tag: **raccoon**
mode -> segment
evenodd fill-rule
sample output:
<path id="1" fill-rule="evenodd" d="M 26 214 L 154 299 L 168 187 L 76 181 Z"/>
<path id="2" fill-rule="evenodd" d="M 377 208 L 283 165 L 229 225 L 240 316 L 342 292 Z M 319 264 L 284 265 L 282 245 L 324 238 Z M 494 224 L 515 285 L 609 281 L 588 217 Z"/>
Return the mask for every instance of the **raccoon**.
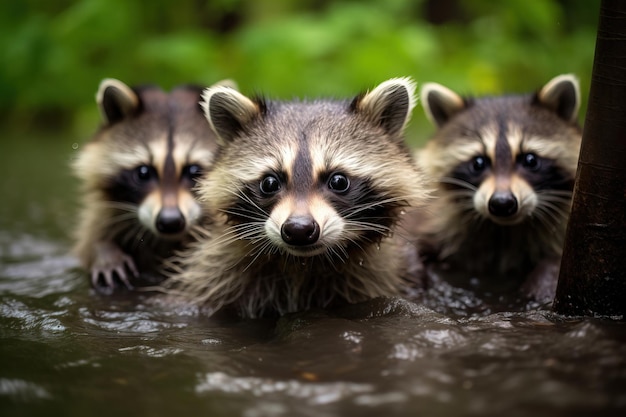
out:
<path id="1" fill-rule="evenodd" d="M 193 245 L 178 263 L 178 272 L 165 282 L 165 290 L 182 298 L 203 305 L 210 315 L 219 310 L 234 312 L 243 317 L 272 316 L 345 302 L 352 303 L 379 296 L 399 294 L 408 263 L 404 256 L 408 251 L 395 226 L 405 211 L 422 203 L 427 196 L 421 177 L 403 137 L 403 132 L 415 103 L 413 82 L 405 77 L 384 82 L 371 91 L 349 100 L 270 101 L 262 98 L 251 99 L 231 89 L 220 87 L 208 89 L 203 93 L 205 114 L 219 138 L 220 148 L 216 162 L 199 185 L 201 199 L 215 223 L 211 230 L 213 237 Z"/>
<path id="2" fill-rule="evenodd" d="M 92 139 L 79 151 L 72 168 L 82 184 L 82 209 L 78 226 L 75 231 L 75 251 L 83 266 L 90 273 L 92 286 L 101 293 L 109 294 L 122 287 L 132 289 L 134 285 L 151 284 L 162 280 L 161 262 L 191 239 L 192 231 L 205 217 L 192 189 L 200 175 L 209 167 L 217 149 L 215 136 L 205 119 L 199 103 L 202 87 L 184 86 L 176 88 L 168 94 L 153 86 L 130 88 L 119 80 L 105 79 L 100 84 L 96 99 L 104 123 Z"/>
<path id="3" fill-rule="evenodd" d="M 561 252 L 570 206 L 582 134 L 577 122 L 580 99 L 578 80 L 572 75 L 559 75 L 533 94 L 475 98 L 463 98 L 442 85 L 431 83 L 423 85 L 421 96 L 426 115 L 438 127 L 434 136 L 418 154 L 418 163 L 436 183 L 435 197 L 428 208 L 428 219 L 421 222 L 422 254 L 429 265 L 443 265 L 467 278 L 473 277 L 495 288 L 510 285 L 530 297 L 544 301 L 553 297 L 555 291 Z"/>

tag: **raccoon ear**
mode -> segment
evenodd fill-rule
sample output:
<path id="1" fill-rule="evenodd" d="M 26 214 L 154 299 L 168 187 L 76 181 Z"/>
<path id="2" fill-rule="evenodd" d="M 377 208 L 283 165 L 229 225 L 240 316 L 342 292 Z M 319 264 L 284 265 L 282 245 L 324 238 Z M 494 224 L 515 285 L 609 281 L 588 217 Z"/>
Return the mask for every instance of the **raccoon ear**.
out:
<path id="1" fill-rule="evenodd" d="M 555 112 L 561 118 L 567 121 L 572 122 L 577 119 L 580 106 L 580 91 L 578 79 L 573 74 L 563 74 L 552 79 L 536 93 L 535 102 Z"/>
<path id="2" fill-rule="evenodd" d="M 140 100 L 138 96 L 132 89 L 122 82 L 115 79 L 108 78 L 102 80 L 96 95 L 96 100 L 102 117 L 106 124 L 113 124 L 136 113 L 140 105 Z"/>
<path id="3" fill-rule="evenodd" d="M 466 108 L 465 102 L 463 98 L 453 91 L 437 83 L 425 83 L 422 88 L 420 95 L 423 107 L 428 118 L 435 126 L 440 127 L 446 123 L 452 116 Z"/>
<path id="4" fill-rule="evenodd" d="M 363 114 L 370 120 L 383 128 L 386 132 L 392 136 L 400 134 L 408 122 L 416 102 L 415 93 L 416 85 L 414 81 L 409 78 L 394 78 L 383 82 L 371 91 L 363 95 L 356 97 L 352 104 L 352 108 L 358 112 Z"/>
<path id="5" fill-rule="evenodd" d="M 206 117 L 215 133 L 216 133 L 222 145 L 231 141 L 251 120 L 260 115 L 261 111 L 258 105 L 250 99 L 231 87 L 222 85 L 218 85 L 205 89 L 202 95 L 203 101 L 200 103 L 204 111 Z"/>

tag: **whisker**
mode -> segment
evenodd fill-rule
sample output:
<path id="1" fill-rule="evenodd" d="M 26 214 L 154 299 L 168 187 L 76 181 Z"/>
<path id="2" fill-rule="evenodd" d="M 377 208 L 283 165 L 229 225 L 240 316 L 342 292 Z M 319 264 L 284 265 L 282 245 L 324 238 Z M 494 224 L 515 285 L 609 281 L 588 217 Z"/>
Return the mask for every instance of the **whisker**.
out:
<path id="1" fill-rule="evenodd" d="M 333 257 L 337 258 L 340 262 L 345 263 L 349 258 L 348 254 L 346 250 L 343 246 L 339 245 L 340 246 L 333 247 L 329 247 L 327 251 L 325 254 L 329 262 L 334 265 L 334 261 Z"/>
<path id="2" fill-rule="evenodd" d="M 557 214 L 561 216 L 566 217 L 569 215 L 569 205 L 560 204 L 547 201 L 540 201 L 537 207 L 541 207 L 553 211 Z"/>
<path id="3" fill-rule="evenodd" d="M 450 184 L 459 186 L 475 192 L 477 189 L 477 187 L 470 183 L 466 181 L 453 177 L 443 177 L 438 180 L 442 183 Z"/>
<path id="4" fill-rule="evenodd" d="M 138 209 L 137 205 L 131 203 L 121 202 L 110 200 L 100 201 L 96 205 L 102 208 L 114 209 L 119 210 L 136 212 Z"/>
<path id="5" fill-rule="evenodd" d="M 249 220 L 258 221 L 264 221 L 268 216 L 261 215 L 257 212 L 251 210 L 241 209 L 221 209 L 220 212 L 231 215 L 244 218 Z"/>
<path id="6" fill-rule="evenodd" d="M 246 266 L 243 270 L 243 271 L 247 271 L 256 261 L 259 257 L 265 253 L 270 254 L 272 253 L 271 249 L 269 252 L 265 252 L 269 246 L 270 250 L 273 246 L 270 242 L 267 241 L 257 248 L 253 248 L 246 256 L 252 256 L 255 252 L 257 253 L 253 256 L 251 261 Z"/>
<path id="7" fill-rule="evenodd" d="M 353 217 L 358 214 L 366 210 L 378 207 L 383 207 L 388 204 L 404 201 L 406 200 L 406 198 L 398 197 L 392 197 L 380 200 L 369 203 L 353 206 L 342 210 L 338 213 L 343 217 L 348 218 Z"/>
<path id="8" fill-rule="evenodd" d="M 562 212 L 557 211 L 545 205 L 538 205 L 536 209 L 535 210 L 536 213 L 542 213 L 545 215 L 550 217 L 554 222 L 558 223 L 562 222 L 565 217 Z"/>
<path id="9" fill-rule="evenodd" d="M 542 190 L 537 190 L 536 193 L 542 195 L 558 195 L 566 197 L 571 197 L 574 191 L 570 190 L 564 190 L 548 189 L 544 189 Z"/>
<path id="10" fill-rule="evenodd" d="M 571 203 L 571 199 L 557 196 L 540 195 L 538 199 L 540 202 L 540 204 L 548 203 L 557 206 L 562 206 L 563 208 L 567 208 L 569 207 Z"/>
<path id="11" fill-rule="evenodd" d="M 463 199 L 469 199 L 471 200 L 475 194 L 475 192 L 471 190 L 463 189 L 456 189 L 452 190 L 445 190 L 445 192 L 440 193 L 448 198 L 452 198 L 460 200 Z"/>
<path id="12" fill-rule="evenodd" d="M 118 222 L 108 225 L 105 231 L 106 236 L 112 238 L 118 236 L 124 236 L 131 230 L 136 227 L 141 227 L 137 222 L 131 221 L 125 221 L 123 222 Z"/>
<path id="13" fill-rule="evenodd" d="M 537 209 L 533 214 L 533 217 L 537 219 L 541 226 L 548 228 L 554 227 L 548 216 L 541 209 Z"/>
<path id="14" fill-rule="evenodd" d="M 262 214 L 266 217 L 269 217 L 269 214 L 263 209 L 259 206 L 248 196 L 241 190 L 229 190 L 232 194 L 246 202 L 258 210 L 258 212 Z"/>

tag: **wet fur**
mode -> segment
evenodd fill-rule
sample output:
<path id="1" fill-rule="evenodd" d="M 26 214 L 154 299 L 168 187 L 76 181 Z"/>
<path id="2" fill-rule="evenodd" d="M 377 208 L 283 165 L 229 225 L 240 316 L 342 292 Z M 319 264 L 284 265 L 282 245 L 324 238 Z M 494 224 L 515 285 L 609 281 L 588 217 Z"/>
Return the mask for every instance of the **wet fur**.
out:
<path id="1" fill-rule="evenodd" d="M 91 141 L 81 147 L 72 165 L 75 175 L 80 179 L 82 206 L 77 227 L 74 231 L 74 252 L 90 275 L 92 284 L 99 292 L 110 293 L 124 286 L 131 288 L 137 285 L 153 284 L 162 280 L 161 261 L 183 247 L 190 240 L 194 227 L 201 222 L 203 217 L 191 188 L 196 183 L 188 178 L 182 178 L 180 168 L 186 164 L 196 164 L 204 169 L 209 167 L 217 147 L 214 134 L 206 122 L 198 103 L 202 88 L 194 86 L 180 86 L 168 94 L 153 86 L 131 88 L 119 81 L 109 79 L 102 82 L 97 98 L 104 122 Z M 151 207 L 158 209 L 164 203 L 160 200 L 163 181 L 170 181 L 178 189 L 175 202 L 186 216 L 187 225 L 184 232 L 173 236 L 163 236 L 147 227 L 139 220 L 139 207 L 143 200 L 151 198 Z M 152 184 L 147 188 L 135 184 L 134 171 L 139 165 L 153 165 L 157 167 L 161 182 Z M 172 141 L 177 172 L 164 173 L 164 157 L 168 141 Z"/>
<path id="2" fill-rule="evenodd" d="M 437 268 L 463 276 L 465 286 L 472 277 L 479 278 L 486 289 L 512 287 L 533 298 L 543 301 L 553 298 L 558 274 L 558 268 L 570 206 L 582 131 L 576 123 L 579 101 L 578 83 L 573 76 L 561 76 L 554 79 L 535 94 L 474 98 L 463 98 L 441 86 L 426 85 L 421 93 L 428 117 L 437 125 L 437 131 L 417 157 L 420 164 L 433 180 L 437 190 L 431 203 L 421 215 L 417 233 L 421 236 L 421 253 L 430 269 Z M 518 161 L 501 164 L 477 178 L 468 173 L 468 164 L 472 157 L 482 154 L 496 160 L 500 157 L 492 144 L 499 132 L 505 132 L 513 153 L 512 158 L 530 152 L 542 158 L 538 170 L 525 169 Z M 486 206 L 488 196 L 499 184 L 508 187 L 519 199 L 520 214 L 510 220 L 493 218 Z"/>
<path id="3" fill-rule="evenodd" d="M 201 197 L 206 209 L 216 221 L 211 230 L 213 237 L 194 244 L 178 264 L 179 272 L 166 281 L 166 290 L 185 300 L 205 305 L 211 313 L 224 308 L 246 317 L 281 314 L 344 302 L 354 303 L 375 297 L 398 294 L 409 267 L 406 255 L 412 251 L 395 226 L 404 211 L 421 204 L 426 197 L 419 173 L 403 140 L 403 131 L 414 103 L 412 81 L 401 79 L 388 81 L 372 91 L 349 101 L 322 100 L 281 102 L 247 98 L 227 91 L 210 89 L 204 94 L 207 117 L 222 141 L 217 161 L 200 184 Z M 274 232 L 293 212 L 312 213 L 321 223 L 323 252 L 309 255 L 306 247 L 286 249 Z M 342 197 L 324 187 L 324 175 L 333 172 L 344 172 L 351 180 L 352 188 Z M 260 196 L 259 183 L 267 172 L 275 172 L 284 179 L 284 189 L 270 198 Z"/>

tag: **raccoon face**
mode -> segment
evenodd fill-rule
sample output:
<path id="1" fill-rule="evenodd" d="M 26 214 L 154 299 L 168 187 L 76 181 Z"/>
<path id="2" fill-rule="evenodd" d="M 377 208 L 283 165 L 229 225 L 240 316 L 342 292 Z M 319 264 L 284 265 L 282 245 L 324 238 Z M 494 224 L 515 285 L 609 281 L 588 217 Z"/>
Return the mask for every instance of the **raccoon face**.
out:
<path id="1" fill-rule="evenodd" d="M 271 172 L 264 175 L 257 183 L 258 192 L 249 192 L 247 196 L 268 215 L 263 223 L 262 234 L 273 247 L 295 256 L 314 256 L 331 251 L 339 251 L 331 254 L 341 257 L 346 254 L 341 252 L 352 242 L 377 241 L 390 232 L 394 217 L 399 214 L 393 212 L 403 205 L 402 201 L 376 190 L 374 186 L 366 177 L 362 177 L 348 167 L 338 163 L 331 166 L 324 166 L 317 170 L 311 170 L 311 166 L 292 166 L 295 171 L 291 175 L 287 172 Z M 305 181 L 299 181 L 298 177 L 303 174 L 307 176 Z M 247 191 L 252 191 L 250 184 Z"/>
<path id="2" fill-rule="evenodd" d="M 414 205 L 424 197 L 420 174 L 416 172 L 401 134 L 414 104 L 414 84 L 405 78 L 389 81 L 353 101 L 273 102 L 251 100 L 235 91 L 223 88 L 207 90 L 203 95 L 206 116 L 222 141 L 219 160 L 201 184 L 202 197 L 211 211 L 225 214 L 231 227 L 227 236 L 248 242 L 253 255 L 279 253 L 300 257 L 325 256 L 330 259 L 347 259 L 351 250 L 369 245 L 390 233 L 402 207 Z"/>
<path id="3" fill-rule="evenodd" d="M 511 96 L 474 99 L 464 99 L 441 85 L 426 84 L 422 91 L 427 114 L 440 127 L 435 137 L 429 144 L 420 159 L 434 177 L 442 183 L 442 192 L 452 197 L 460 210 L 474 212 L 480 217 L 501 225 L 519 224 L 534 216 L 546 223 L 566 217 L 574 181 L 581 134 L 575 122 L 579 105 L 579 92 L 577 80 L 571 75 L 556 77 L 533 96 Z"/>
<path id="4" fill-rule="evenodd" d="M 268 215 L 264 220 L 262 233 L 273 247 L 296 256 L 312 256 L 321 254 L 332 248 L 342 248 L 341 242 L 356 241 L 362 240 L 361 233 L 370 233 L 372 240 L 376 238 L 371 231 L 372 227 L 369 223 L 376 220 L 384 210 L 384 206 L 380 205 L 382 199 L 366 184 L 360 184 L 358 178 L 337 171 L 330 173 L 323 173 L 315 178 L 305 187 L 291 180 L 283 174 L 269 173 L 259 181 L 257 194 L 250 193 L 260 207 L 268 207 L 264 210 Z M 385 230 L 392 225 L 387 221 L 375 227 L 380 231 Z M 359 193 L 366 190 L 371 195 L 365 200 Z M 364 210 L 354 209 L 358 207 Z"/>
<path id="5" fill-rule="evenodd" d="M 204 118 L 199 104 L 201 88 L 191 87 L 180 87 L 167 94 L 154 87 L 132 89 L 117 80 L 107 79 L 101 83 L 97 99 L 105 123 L 95 139 L 86 146 L 74 169 L 84 180 L 86 189 L 99 190 L 99 203 L 108 206 L 113 213 L 112 219 L 102 219 L 111 222 L 111 228 L 129 231 L 143 237 L 142 229 L 149 231 L 158 238 L 178 240 L 185 236 L 201 217 L 202 211 L 193 189 L 198 178 L 210 165 L 217 145 L 210 127 Z"/>
<path id="6" fill-rule="evenodd" d="M 171 160 L 172 167 L 156 165 L 150 159 L 132 168 L 122 170 L 107 186 L 105 190 L 110 201 L 132 206 L 132 211 L 136 211 L 136 218 L 144 228 L 163 239 L 179 239 L 186 234 L 189 230 L 201 217 L 201 209 L 194 194 L 193 187 L 204 169 L 199 163 L 190 163 L 186 161 L 176 164 Z"/>
<path id="7" fill-rule="evenodd" d="M 573 186 L 573 177 L 571 173 L 563 170 L 553 158 L 541 156 L 540 150 L 532 150 L 532 139 L 525 140 L 519 136 L 523 132 L 496 132 L 495 128 L 481 130 L 479 141 L 470 158 L 460 161 L 449 176 L 454 184 L 447 184 L 448 189 L 454 189 L 460 185 L 473 190 L 472 202 L 474 210 L 481 216 L 498 224 L 507 225 L 518 224 L 532 216 L 536 209 L 542 193 L 563 191 L 569 194 Z M 511 149 L 511 142 L 518 142 L 518 147 Z"/>

